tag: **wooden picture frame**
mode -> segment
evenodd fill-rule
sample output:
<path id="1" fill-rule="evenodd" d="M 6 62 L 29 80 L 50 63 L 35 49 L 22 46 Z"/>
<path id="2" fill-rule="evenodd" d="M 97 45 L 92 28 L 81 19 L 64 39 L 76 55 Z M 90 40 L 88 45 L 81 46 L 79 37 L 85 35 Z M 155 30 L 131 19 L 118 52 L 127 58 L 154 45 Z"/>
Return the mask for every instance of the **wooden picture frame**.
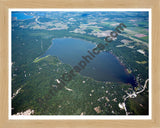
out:
<path id="1" fill-rule="evenodd" d="M 139 128 L 143 127 L 148 128 L 152 128 L 150 127 L 156 128 L 160 127 L 160 89 L 159 85 L 160 85 L 159 73 L 160 69 L 159 65 L 160 61 L 158 47 L 159 49 L 160 33 L 159 29 L 160 27 L 159 23 L 160 21 L 160 0 L 140 0 L 142 1 L 137 0 L 133 1 L 125 0 L 115 0 L 114 2 L 109 0 L 103 1 L 98 1 L 90 0 L 92 1 L 76 0 L 69 1 L 61 0 L 52 0 L 54 1 L 46 0 L 37 0 L 33 1 L 29 0 L 30 1 L 22 0 L 0 0 L 0 18 L 1 16 L 0 23 L 0 87 L 1 85 L 0 94 L 0 128 L 9 128 L 13 127 L 18 128 L 22 128 L 45 127 L 49 128 L 54 127 L 78 127 L 76 128 L 85 127 L 117 127 L 122 128 L 124 127 Z M 133 8 L 131 9 L 138 8 L 147 8 L 152 10 L 152 33 L 151 37 L 152 41 L 152 80 L 152 97 L 152 108 L 151 112 L 152 116 L 152 119 L 144 120 L 143 119 L 139 120 L 100 120 L 9 120 L 8 112 L 9 112 L 8 108 L 9 102 L 8 104 L 9 83 L 8 79 L 9 79 L 8 73 L 9 71 L 8 66 L 9 58 L 8 60 L 9 55 L 9 51 L 8 47 L 9 43 L 9 9 L 12 8 L 116 8 Z"/>

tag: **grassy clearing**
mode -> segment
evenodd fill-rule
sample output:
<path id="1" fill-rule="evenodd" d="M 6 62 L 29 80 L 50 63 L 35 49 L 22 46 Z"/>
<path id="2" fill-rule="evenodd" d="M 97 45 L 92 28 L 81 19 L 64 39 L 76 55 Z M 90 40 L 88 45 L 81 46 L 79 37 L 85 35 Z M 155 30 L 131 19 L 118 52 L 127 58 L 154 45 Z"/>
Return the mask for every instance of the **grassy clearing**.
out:
<path id="1" fill-rule="evenodd" d="M 144 61 L 136 61 L 136 63 L 141 64 L 146 64 L 148 62 Z"/>
<path id="2" fill-rule="evenodd" d="M 36 63 L 44 59 L 49 57 L 51 55 L 47 55 L 47 56 L 40 58 L 38 57 L 32 62 Z"/>
<path id="3" fill-rule="evenodd" d="M 148 36 L 144 36 L 146 37 L 141 37 L 141 39 L 147 42 L 148 42 Z"/>

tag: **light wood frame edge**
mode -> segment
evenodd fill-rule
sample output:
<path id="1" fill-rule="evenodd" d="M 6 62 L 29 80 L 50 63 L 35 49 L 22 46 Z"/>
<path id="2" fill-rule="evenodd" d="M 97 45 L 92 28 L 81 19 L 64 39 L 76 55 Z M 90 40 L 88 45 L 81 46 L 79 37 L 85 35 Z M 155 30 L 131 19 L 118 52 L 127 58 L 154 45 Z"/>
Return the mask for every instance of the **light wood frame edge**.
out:
<path id="1" fill-rule="evenodd" d="M 159 119 L 160 113 L 160 79 L 158 79 L 160 76 L 160 50 L 158 49 L 160 46 L 160 24 L 159 26 L 160 20 L 160 0 L 129 0 L 115 0 L 114 2 L 110 0 L 87 0 L 89 1 L 83 0 L 69 0 L 71 1 L 63 0 L 33 0 L 35 1 L 29 0 L 0 0 L 0 128 L 24 128 L 45 127 L 49 128 L 54 127 L 77 127 L 75 128 L 86 127 L 88 128 L 93 127 L 113 127 L 125 128 L 123 127 L 140 128 L 156 128 L 160 127 L 160 117 Z M 57 120 L 44 120 L 46 121 L 40 120 L 8 120 L 8 45 L 9 37 L 8 39 L 9 34 L 8 27 L 8 14 L 9 8 L 151 8 L 152 10 L 152 120 Z"/>

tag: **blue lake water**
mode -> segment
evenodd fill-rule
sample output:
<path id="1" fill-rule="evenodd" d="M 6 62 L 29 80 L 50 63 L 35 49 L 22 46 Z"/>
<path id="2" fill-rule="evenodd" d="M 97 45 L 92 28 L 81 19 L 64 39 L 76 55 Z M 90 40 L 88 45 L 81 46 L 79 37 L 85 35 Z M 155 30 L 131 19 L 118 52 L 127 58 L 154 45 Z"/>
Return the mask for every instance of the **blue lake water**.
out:
<path id="1" fill-rule="evenodd" d="M 27 15 L 23 12 L 12 12 L 12 17 L 17 17 L 18 20 L 23 20 L 33 18 L 33 16 Z"/>
<path id="2" fill-rule="evenodd" d="M 90 60 L 88 59 L 90 61 L 85 68 L 86 69 L 81 70 L 80 74 L 86 76 L 91 77 L 96 80 L 101 81 L 121 82 L 128 83 L 132 84 L 134 86 L 136 85 L 135 82 L 133 75 L 129 74 L 125 71 L 125 67 L 122 65 L 120 63 L 115 56 L 108 52 L 102 52 L 100 53 Z M 69 64 L 74 67 L 75 66 L 82 60 L 83 60 L 82 56 L 84 56 L 89 55 L 88 50 L 92 51 L 92 49 L 96 47 L 96 45 L 84 40 L 69 38 L 56 38 L 58 39 L 54 39 L 52 44 L 51 46 L 42 57 L 49 55 L 57 56 L 63 63 Z"/>

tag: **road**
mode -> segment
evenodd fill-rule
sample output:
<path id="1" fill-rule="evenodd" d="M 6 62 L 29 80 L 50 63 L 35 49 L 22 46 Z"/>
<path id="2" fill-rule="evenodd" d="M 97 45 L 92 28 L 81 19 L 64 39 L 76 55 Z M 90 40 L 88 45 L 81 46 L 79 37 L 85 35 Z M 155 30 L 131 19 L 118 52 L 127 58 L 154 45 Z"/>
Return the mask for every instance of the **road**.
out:
<path id="1" fill-rule="evenodd" d="M 137 94 L 142 93 L 145 89 L 147 85 L 147 83 L 149 80 L 148 78 L 145 82 L 144 86 L 142 90 L 138 92 L 135 93 Z"/>
<path id="2" fill-rule="evenodd" d="M 135 92 L 135 90 L 132 94 L 128 94 L 128 96 L 124 98 L 124 103 L 122 103 L 125 111 L 127 116 L 128 114 L 125 102 L 128 98 L 133 98 L 137 97 L 138 94 L 142 93 L 145 89 L 147 85 L 147 83 L 149 80 L 148 78 L 145 82 L 144 87 L 143 85 L 143 89 L 138 92 Z"/>

